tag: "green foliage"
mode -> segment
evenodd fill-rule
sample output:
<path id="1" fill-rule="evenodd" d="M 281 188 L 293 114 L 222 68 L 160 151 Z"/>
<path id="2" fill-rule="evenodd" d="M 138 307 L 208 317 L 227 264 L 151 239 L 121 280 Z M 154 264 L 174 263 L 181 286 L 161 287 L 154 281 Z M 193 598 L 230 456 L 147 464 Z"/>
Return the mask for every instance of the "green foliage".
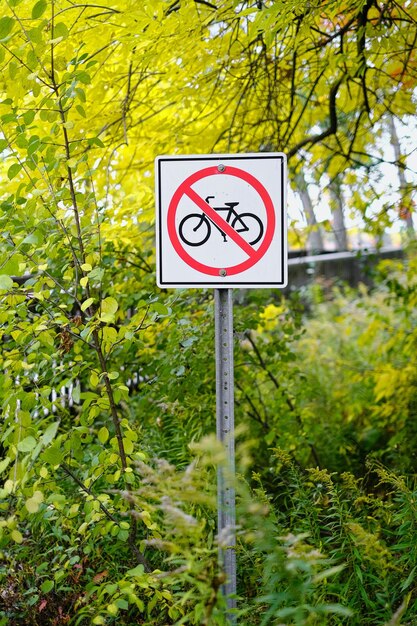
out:
<path id="1" fill-rule="evenodd" d="M 131 623 L 140 618 L 143 624 L 190 623 L 224 624 L 223 575 L 217 564 L 213 467 L 223 458 L 214 440 L 202 440 L 196 458 L 189 445 L 214 429 L 213 305 L 210 293 L 179 292 L 163 301 L 139 301 L 139 314 L 123 319 L 119 300 L 108 294 L 101 299 L 99 336 L 108 362 L 119 363 L 106 369 L 108 382 L 117 393 L 122 384 L 129 384 L 116 400 L 127 467 L 122 465 L 115 425 L 107 416 L 111 403 L 103 402 L 106 380 L 98 365 L 92 366 L 91 345 L 78 351 L 57 346 L 61 365 L 76 369 L 72 408 L 53 395 L 48 376 L 62 386 L 66 369 L 43 363 L 45 382 L 37 375 L 34 388 L 29 368 L 20 367 L 17 382 L 4 375 L 2 382 L 6 406 L 3 444 L 8 452 L 0 467 L 5 479 L 1 494 L 4 519 L 1 523 L 5 589 L 3 615 L 23 624 L 51 623 L 58 608 L 73 623 Z M 303 318 L 299 300 L 269 302 L 266 292 L 253 291 L 235 305 L 237 421 L 246 426 L 239 454 L 241 478 L 238 482 L 238 616 L 248 624 L 364 625 L 389 624 L 396 614 L 412 620 L 417 611 L 412 591 L 416 572 L 414 480 L 401 477 L 415 472 L 414 385 L 416 367 L 414 346 L 415 262 L 412 256 L 405 267 L 398 262 L 380 265 L 381 285 L 376 291 L 336 289 L 329 298 L 318 285 L 312 291 L 308 316 Z M 8 339 L 17 355 L 21 345 L 15 326 Z M 134 363 L 138 378 L 130 383 L 124 365 Z M 139 339 L 127 336 L 133 326 L 139 327 Z M 28 350 L 25 362 L 39 366 Z M 57 350 L 55 341 L 41 348 Z M 2 355 L 12 362 L 11 348 Z M 31 301 L 30 316 L 38 314 Z M 22 393 L 20 379 L 28 387 Z"/>

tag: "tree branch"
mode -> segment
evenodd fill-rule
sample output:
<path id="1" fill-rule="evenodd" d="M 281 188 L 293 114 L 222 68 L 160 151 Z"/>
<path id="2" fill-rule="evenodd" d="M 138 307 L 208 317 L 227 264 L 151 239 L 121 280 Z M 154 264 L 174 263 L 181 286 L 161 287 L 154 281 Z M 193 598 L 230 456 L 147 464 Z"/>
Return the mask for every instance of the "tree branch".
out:
<path id="1" fill-rule="evenodd" d="M 332 87 L 329 93 L 329 125 L 327 129 L 321 133 L 315 134 L 305 138 L 288 151 L 287 154 L 288 158 L 295 155 L 300 149 L 307 145 L 315 145 L 327 137 L 336 133 L 337 132 L 338 124 L 336 104 L 336 100 L 339 88 L 343 81 L 341 77 Z"/>
<path id="2" fill-rule="evenodd" d="M 95 501 L 99 503 L 99 507 L 106 516 L 118 526 L 120 526 L 120 524 L 117 520 L 109 511 L 103 504 L 99 498 L 83 483 L 69 467 L 66 463 L 61 463 L 61 466 L 65 473 L 71 477 L 79 486 L 83 491 L 92 497 Z"/>

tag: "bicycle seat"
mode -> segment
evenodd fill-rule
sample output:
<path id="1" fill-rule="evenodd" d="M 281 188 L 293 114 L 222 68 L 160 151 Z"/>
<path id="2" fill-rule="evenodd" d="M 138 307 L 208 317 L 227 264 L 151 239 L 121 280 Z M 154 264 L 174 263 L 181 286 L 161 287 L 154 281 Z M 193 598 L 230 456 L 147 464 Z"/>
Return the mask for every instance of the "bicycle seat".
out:
<path id="1" fill-rule="evenodd" d="M 240 203 L 238 202 L 224 202 L 225 206 L 227 206 L 232 209 Z"/>

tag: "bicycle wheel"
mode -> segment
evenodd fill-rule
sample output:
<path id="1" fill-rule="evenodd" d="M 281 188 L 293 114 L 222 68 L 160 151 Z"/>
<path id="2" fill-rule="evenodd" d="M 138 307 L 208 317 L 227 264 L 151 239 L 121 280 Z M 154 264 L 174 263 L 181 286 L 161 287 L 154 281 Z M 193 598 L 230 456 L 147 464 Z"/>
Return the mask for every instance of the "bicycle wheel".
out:
<path id="1" fill-rule="evenodd" d="M 262 237 L 264 232 L 263 224 L 259 217 L 251 213 L 243 213 L 236 216 L 230 225 L 251 245 L 255 245 Z"/>
<path id="2" fill-rule="evenodd" d="M 187 246 L 201 246 L 209 239 L 211 232 L 211 227 L 207 218 L 202 214 L 190 214 L 183 218 L 179 225 L 179 237 Z"/>

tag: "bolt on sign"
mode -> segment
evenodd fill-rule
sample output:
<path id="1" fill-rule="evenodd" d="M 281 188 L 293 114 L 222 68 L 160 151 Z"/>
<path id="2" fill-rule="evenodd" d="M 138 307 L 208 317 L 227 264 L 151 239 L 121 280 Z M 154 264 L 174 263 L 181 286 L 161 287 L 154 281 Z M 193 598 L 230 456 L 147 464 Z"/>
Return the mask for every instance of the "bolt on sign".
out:
<path id="1" fill-rule="evenodd" d="M 286 165 L 286 156 L 280 152 L 252 154 L 182 156 L 160 156 L 156 158 L 157 240 L 157 283 L 159 287 L 203 287 L 226 288 L 285 287 L 287 283 Z"/>

